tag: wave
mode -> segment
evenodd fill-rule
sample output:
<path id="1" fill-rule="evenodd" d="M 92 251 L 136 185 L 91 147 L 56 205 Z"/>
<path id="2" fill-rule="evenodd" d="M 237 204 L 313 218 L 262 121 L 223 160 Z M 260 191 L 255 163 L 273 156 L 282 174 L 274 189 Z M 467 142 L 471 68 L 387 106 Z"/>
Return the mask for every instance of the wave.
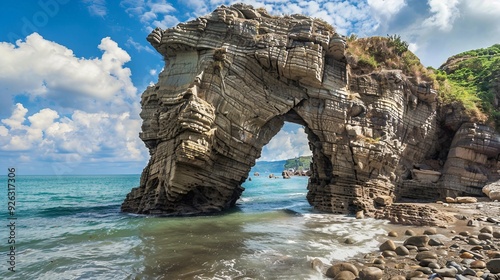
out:
<path id="1" fill-rule="evenodd" d="M 57 217 L 78 215 L 76 216 L 97 216 L 102 217 L 106 216 L 113 215 L 120 213 L 120 204 L 110 204 L 108 205 L 102 205 L 80 206 L 63 206 L 51 207 L 39 210 L 38 211 L 34 210 L 34 215 L 41 217 L 52 218 Z"/>

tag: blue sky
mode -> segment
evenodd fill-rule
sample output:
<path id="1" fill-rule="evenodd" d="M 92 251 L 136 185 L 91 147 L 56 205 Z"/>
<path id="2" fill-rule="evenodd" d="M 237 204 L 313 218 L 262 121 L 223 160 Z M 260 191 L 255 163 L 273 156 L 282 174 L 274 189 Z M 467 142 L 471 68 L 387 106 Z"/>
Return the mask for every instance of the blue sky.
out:
<path id="1" fill-rule="evenodd" d="M 138 136 L 140 129 L 140 95 L 149 84 L 156 82 L 163 65 L 162 59 L 145 40 L 150 31 L 157 26 L 167 28 L 210 12 L 220 5 L 234 3 L 226 0 L 192 0 L 176 1 L 154 0 L 3 0 L 0 15 L 0 171 L 15 166 L 20 174 L 97 174 L 140 173 L 150 156 Z M 274 15 L 299 13 L 321 18 L 335 26 L 338 32 L 345 35 L 355 33 L 360 37 L 377 35 L 400 34 L 426 66 L 438 67 L 451 55 L 471 49 L 487 47 L 500 42 L 500 0 L 371 0 L 353 1 L 325 0 L 305 1 L 263 0 L 259 1 L 238 1 L 265 8 Z M 263 150 L 261 160 L 278 160 L 310 153 L 303 129 L 299 126 L 287 124 Z"/>

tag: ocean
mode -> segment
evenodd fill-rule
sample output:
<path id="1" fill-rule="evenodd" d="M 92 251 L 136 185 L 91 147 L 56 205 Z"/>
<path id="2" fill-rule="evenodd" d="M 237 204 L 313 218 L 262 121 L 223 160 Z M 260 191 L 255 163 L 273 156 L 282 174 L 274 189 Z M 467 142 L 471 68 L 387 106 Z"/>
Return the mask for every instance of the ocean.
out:
<path id="1" fill-rule="evenodd" d="M 215 279 L 323 279 L 321 273 L 311 268 L 310 261 L 316 257 L 326 263 L 348 259 L 376 249 L 380 238 L 386 234 L 387 221 L 368 219 L 357 220 L 351 216 L 326 214 L 315 212 L 306 200 L 307 177 L 293 177 L 289 179 L 270 179 L 265 173 L 244 183 L 245 190 L 236 207 L 225 213 L 210 216 L 190 217 L 151 217 L 120 212 L 120 205 L 131 188 L 139 185 L 139 175 L 57 176 L 16 176 L 15 214 L 9 215 L 7 188 L 0 197 L 0 218 L 4 225 L 0 230 L 2 249 L 0 268 L 0 279 Z M 343 243 L 348 236 L 357 243 L 350 245 Z M 12 250 L 15 255 L 14 272 L 9 270 L 12 266 Z M 7 187 L 7 176 L 2 176 L 3 183 Z M 11 222 L 15 223 L 14 232 L 9 227 Z"/>

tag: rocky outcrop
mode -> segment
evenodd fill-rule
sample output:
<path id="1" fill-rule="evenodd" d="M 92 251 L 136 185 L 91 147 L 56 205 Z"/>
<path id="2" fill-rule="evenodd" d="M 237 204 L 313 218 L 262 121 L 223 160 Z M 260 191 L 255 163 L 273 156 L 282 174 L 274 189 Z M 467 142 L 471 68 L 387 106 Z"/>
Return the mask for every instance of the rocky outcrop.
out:
<path id="1" fill-rule="evenodd" d="M 335 213 L 345 213 L 360 209 L 370 213 L 381 207 L 374 202 L 376 197 L 395 198 L 404 192 L 405 184 L 410 186 L 434 184 L 432 188 L 440 190 L 439 181 L 418 175 L 412 178 L 414 167 L 438 154 L 438 105 L 436 92 L 426 83 L 419 84 L 398 70 L 383 70 L 367 73 L 352 72 L 345 56 L 346 42 L 331 26 L 319 20 L 299 15 L 272 17 L 264 10 L 241 4 L 222 6 L 210 14 L 166 30 L 156 29 L 146 38 L 164 58 L 165 66 L 156 85 L 147 88 L 141 99 L 143 124 L 140 136 L 150 151 L 151 159 L 141 175 L 140 186 L 130 192 L 122 205 L 124 212 L 171 215 L 208 213 L 224 210 L 234 205 L 244 190 L 241 186 L 262 149 L 287 121 L 303 125 L 307 134 L 313 156 L 310 172 L 307 199 L 317 210 Z M 482 127 L 484 137 L 469 133 L 470 125 L 463 124 L 449 153 L 464 164 L 446 164 L 442 176 L 455 176 L 458 168 L 468 169 L 467 162 L 477 162 L 487 169 L 500 150 L 496 144 L 468 145 L 466 140 L 489 139 L 497 134 Z M 477 187 L 489 179 L 478 174 L 491 171 L 473 169 Z M 461 149 L 467 149 L 481 155 L 468 157 Z M 461 178 L 455 182 L 471 182 Z M 456 190 L 455 184 L 446 188 Z"/>
<path id="2" fill-rule="evenodd" d="M 399 224 L 423 226 L 425 225 L 436 226 L 444 226 L 456 220 L 450 215 L 432 206 L 428 205 L 405 203 L 396 203 L 388 206 L 375 212 L 375 218 L 387 219 L 394 223 Z"/>
<path id="3" fill-rule="evenodd" d="M 464 122 L 460 127 L 455 135 L 445 164 L 443 169 L 442 186 L 447 196 L 455 196 L 463 194 L 482 195 L 482 188 L 489 182 L 498 180 L 500 165 L 498 161 L 498 157 L 500 149 L 500 136 L 495 130 L 487 126 L 468 122 Z"/>

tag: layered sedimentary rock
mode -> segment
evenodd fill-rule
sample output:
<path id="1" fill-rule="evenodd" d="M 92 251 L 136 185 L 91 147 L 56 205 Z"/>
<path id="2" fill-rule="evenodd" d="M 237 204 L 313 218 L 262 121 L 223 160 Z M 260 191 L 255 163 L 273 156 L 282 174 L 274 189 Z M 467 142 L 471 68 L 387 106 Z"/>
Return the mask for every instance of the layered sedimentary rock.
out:
<path id="1" fill-rule="evenodd" d="M 149 149 L 151 157 L 141 176 L 140 186 L 130 191 L 122 206 L 122 211 L 147 214 L 197 214 L 221 211 L 234 205 L 244 190 L 241 186 L 264 146 L 276 135 L 286 121 L 304 125 L 313 155 L 307 199 L 318 210 L 334 213 L 346 213 L 360 208 L 368 212 L 375 212 L 377 198 L 393 198 L 420 184 L 439 184 L 440 174 L 437 181 L 418 181 L 419 176 L 412 177 L 412 170 L 435 154 L 438 148 L 437 93 L 427 83 L 418 84 L 398 70 L 384 70 L 363 74 L 352 74 L 345 55 L 346 42 L 332 27 L 322 21 L 298 15 L 279 17 L 269 16 L 266 11 L 241 4 L 228 7 L 221 6 L 211 14 L 166 30 L 155 29 L 147 39 L 164 58 L 165 66 L 156 85 L 146 88 L 141 101 L 143 122 L 141 138 Z M 463 160 L 461 149 L 470 149 L 479 153 L 486 152 L 486 165 L 500 150 L 498 146 L 482 149 L 456 140 L 450 153 Z M 448 177 L 455 173 L 454 164 L 443 171 Z"/>
<path id="2" fill-rule="evenodd" d="M 447 196 L 455 196 L 465 193 L 478 196 L 482 195 L 482 188 L 488 183 L 499 179 L 499 175 L 496 171 L 500 170 L 500 165 L 498 161 L 498 156 L 500 148 L 499 134 L 493 129 L 487 126 L 467 122 L 462 124 L 453 139 L 446 163 L 444 165 L 442 180 L 442 186 L 445 191 Z"/>

